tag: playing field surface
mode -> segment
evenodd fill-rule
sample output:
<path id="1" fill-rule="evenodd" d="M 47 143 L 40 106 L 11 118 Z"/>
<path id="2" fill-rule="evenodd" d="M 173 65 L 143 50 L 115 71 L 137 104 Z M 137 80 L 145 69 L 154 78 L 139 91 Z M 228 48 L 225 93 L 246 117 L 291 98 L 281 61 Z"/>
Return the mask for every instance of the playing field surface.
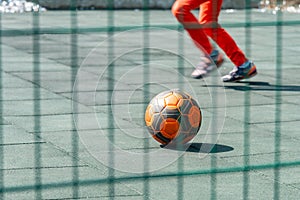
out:
<path id="1" fill-rule="evenodd" d="M 134 10 L 100 11 L 49 11 L 38 14 L 1 14 L 0 65 L 1 72 L 0 79 L 0 199 L 187 199 L 299 199 L 300 189 L 300 81 L 299 77 L 300 33 L 299 14 L 284 13 L 276 15 L 255 10 L 221 11 L 220 21 L 257 67 L 258 75 L 250 80 L 239 83 L 222 83 L 219 79 L 234 67 L 227 57 L 223 66 L 209 77 L 201 80 L 191 79 L 190 75 L 200 56 L 186 33 L 168 10 L 156 10 L 146 11 Z M 191 144 L 180 148 L 168 147 L 163 148 L 148 134 L 144 124 L 144 111 L 149 102 L 158 92 L 177 87 L 188 92 L 199 102 L 202 113 L 202 125 L 198 134 Z"/>

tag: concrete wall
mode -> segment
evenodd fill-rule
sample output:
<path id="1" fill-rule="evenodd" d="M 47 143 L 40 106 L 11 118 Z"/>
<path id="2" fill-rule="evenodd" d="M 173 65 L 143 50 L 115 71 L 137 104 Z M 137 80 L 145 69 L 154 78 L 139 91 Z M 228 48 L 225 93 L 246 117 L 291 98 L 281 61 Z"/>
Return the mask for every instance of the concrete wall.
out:
<path id="1" fill-rule="evenodd" d="M 70 0 L 39 0 L 39 4 L 44 7 L 50 9 L 68 9 L 70 5 Z M 112 0 L 110 1 L 114 1 L 114 7 L 117 8 L 133 9 L 134 8 L 142 8 L 143 6 L 143 0 Z M 80 8 L 106 8 L 107 6 L 107 0 L 77 0 L 77 7 Z M 174 1 L 175 0 L 149 0 L 149 7 L 152 8 L 169 9 L 172 5 Z M 243 0 L 223 0 L 223 8 L 230 8 L 241 9 L 245 8 L 245 1 Z M 258 3 L 261 0 L 251 0 L 252 4 L 252 7 L 257 7 Z"/>

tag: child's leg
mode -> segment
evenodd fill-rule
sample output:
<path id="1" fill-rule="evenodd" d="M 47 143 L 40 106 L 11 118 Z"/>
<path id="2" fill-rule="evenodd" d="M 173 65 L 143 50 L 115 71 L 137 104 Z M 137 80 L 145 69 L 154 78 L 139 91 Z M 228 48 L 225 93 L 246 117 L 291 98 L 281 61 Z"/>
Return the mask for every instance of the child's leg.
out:
<path id="1" fill-rule="evenodd" d="M 204 2 L 200 7 L 200 15 L 199 20 L 200 24 L 206 25 L 211 27 L 204 29 L 205 33 L 211 37 L 223 50 L 233 63 L 237 66 L 239 66 L 243 64 L 247 60 L 243 52 L 237 45 L 233 38 L 218 24 L 218 18 L 221 8 L 222 4 L 222 0 L 211 0 Z"/>
<path id="2" fill-rule="evenodd" d="M 172 11 L 173 15 L 175 16 L 180 23 L 182 23 L 186 30 L 189 34 L 195 43 L 197 47 L 203 50 L 203 49 L 209 54 L 211 53 L 213 48 L 209 40 L 204 31 L 200 27 L 199 21 L 197 19 L 191 12 L 191 10 L 192 10 L 199 7 L 201 3 L 205 2 L 207 0 L 178 0 L 173 4 Z"/>

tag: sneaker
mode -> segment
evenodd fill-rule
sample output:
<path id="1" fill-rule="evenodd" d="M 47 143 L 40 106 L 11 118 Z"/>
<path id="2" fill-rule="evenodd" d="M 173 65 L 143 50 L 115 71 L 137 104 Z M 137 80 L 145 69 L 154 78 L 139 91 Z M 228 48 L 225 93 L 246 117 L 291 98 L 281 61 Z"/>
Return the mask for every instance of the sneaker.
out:
<path id="1" fill-rule="evenodd" d="M 221 66 L 224 61 L 223 55 L 217 50 L 213 50 L 211 54 L 208 56 L 204 56 L 201 60 L 201 62 L 197 65 L 195 70 L 192 72 L 191 77 L 197 79 L 199 79 L 205 76 L 217 68 Z"/>
<path id="2" fill-rule="evenodd" d="M 238 67 L 235 67 L 229 74 L 222 77 L 223 82 L 235 82 L 243 79 L 247 79 L 252 77 L 256 75 L 257 73 L 256 67 L 252 61 L 246 61 L 245 63 Z"/>

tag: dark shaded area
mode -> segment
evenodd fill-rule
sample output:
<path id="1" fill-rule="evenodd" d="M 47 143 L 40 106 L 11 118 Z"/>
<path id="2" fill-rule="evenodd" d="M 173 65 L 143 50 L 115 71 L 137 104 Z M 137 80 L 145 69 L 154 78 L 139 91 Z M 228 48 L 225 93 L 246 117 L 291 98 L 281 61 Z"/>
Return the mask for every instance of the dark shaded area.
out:
<path id="1" fill-rule="evenodd" d="M 234 150 L 234 148 L 226 145 L 217 144 L 203 143 L 188 143 L 186 144 L 179 145 L 173 144 L 165 145 L 161 145 L 161 148 L 169 149 L 171 150 L 182 151 L 198 153 L 219 153 L 226 152 Z"/>
<path id="2" fill-rule="evenodd" d="M 241 91 L 283 91 L 300 92 L 300 86 L 296 85 L 273 85 L 267 82 L 257 81 L 241 81 L 235 83 L 243 83 L 246 85 L 235 84 L 237 85 L 227 85 L 225 84 L 224 86 L 218 85 L 208 85 L 202 87 L 225 87 L 225 89 L 231 89 Z"/>
<path id="3" fill-rule="evenodd" d="M 243 91 L 250 91 L 248 90 L 257 91 L 284 91 L 299 92 L 300 90 L 300 86 L 294 85 L 272 85 L 267 82 L 257 82 L 247 81 L 239 82 L 239 83 L 243 83 L 247 84 L 247 85 L 225 86 L 225 88 L 238 90 Z"/>

